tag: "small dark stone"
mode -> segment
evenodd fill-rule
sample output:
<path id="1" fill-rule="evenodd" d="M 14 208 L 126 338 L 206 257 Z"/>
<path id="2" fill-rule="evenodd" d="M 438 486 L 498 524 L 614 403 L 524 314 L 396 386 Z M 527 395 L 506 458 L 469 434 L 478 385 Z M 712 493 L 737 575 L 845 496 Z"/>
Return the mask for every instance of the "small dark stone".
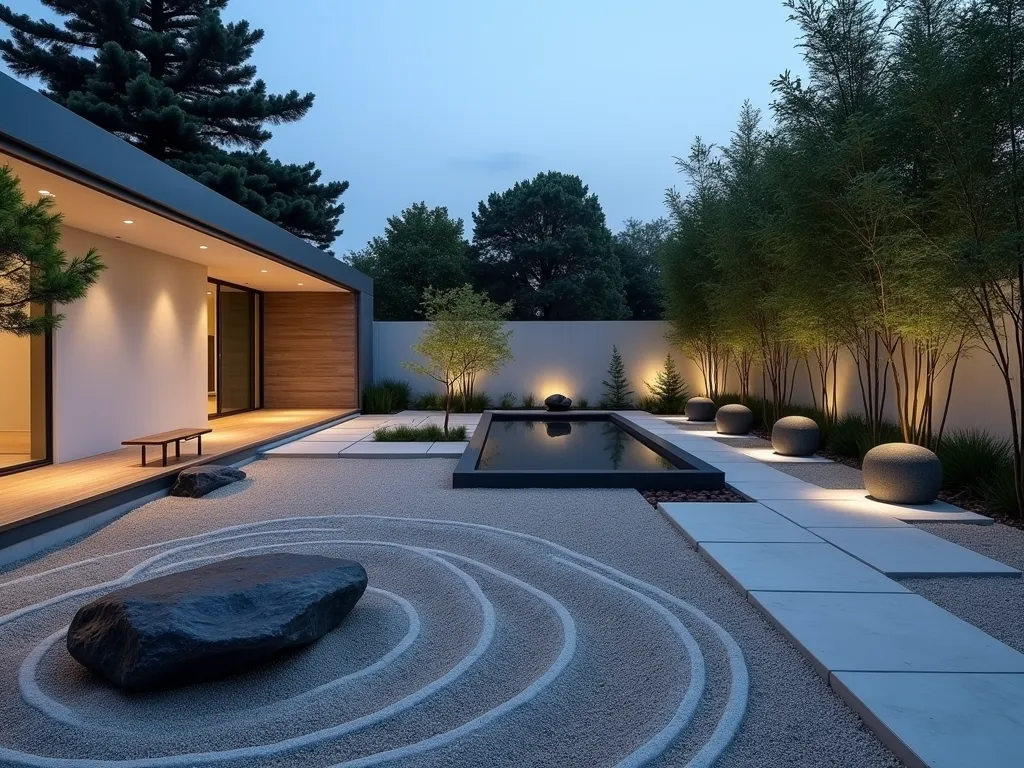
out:
<path id="1" fill-rule="evenodd" d="M 246 478 L 245 471 L 231 467 L 211 464 L 188 467 L 180 471 L 175 484 L 169 493 L 173 496 L 199 498 L 216 489 Z"/>
<path id="2" fill-rule="evenodd" d="M 130 691 L 162 689 L 218 678 L 261 663 L 285 649 L 308 645 L 336 627 L 355 605 L 368 585 L 364 568 L 354 561 L 320 556 L 276 553 L 235 558 L 141 582 L 108 594 L 82 607 L 73 618 L 67 637 L 67 650 L 77 661 L 115 685 Z"/>
<path id="3" fill-rule="evenodd" d="M 554 394 L 547 397 L 544 402 L 544 403 L 548 411 L 569 411 L 573 403 L 571 399 L 561 394 Z"/>

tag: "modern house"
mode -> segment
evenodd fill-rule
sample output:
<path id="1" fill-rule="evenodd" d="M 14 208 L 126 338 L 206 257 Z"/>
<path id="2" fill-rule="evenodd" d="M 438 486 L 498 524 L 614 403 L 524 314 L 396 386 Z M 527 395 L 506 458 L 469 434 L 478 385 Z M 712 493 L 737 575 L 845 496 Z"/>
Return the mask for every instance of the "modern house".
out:
<path id="1" fill-rule="evenodd" d="M 100 495 L 167 474 L 157 463 L 142 465 L 138 451 L 121 448 L 123 440 L 179 428 L 212 427 L 203 451 L 213 456 L 275 440 L 338 418 L 358 408 L 361 383 L 371 379 L 372 279 L 6 76 L 0 74 L 0 165 L 12 168 L 27 198 L 48 195 L 64 218 L 62 248 L 72 257 L 97 247 L 107 268 L 84 299 L 60 309 L 66 316 L 63 326 L 48 337 L 18 337 L 0 332 L 0 537 L 12 522 L 33 519 L 32 508 L 44 516 L 68 507 L 67 499 L 92 499 L 88 485 Z M 69 474 L 58 467 L 132 467 L 135 474 L 112 481 L 100 471 L 78 475 L 60 499 L 33 506 L 24 501 Z M 182 450 L 182 460 L 194 458 L 192 447 Z"/>

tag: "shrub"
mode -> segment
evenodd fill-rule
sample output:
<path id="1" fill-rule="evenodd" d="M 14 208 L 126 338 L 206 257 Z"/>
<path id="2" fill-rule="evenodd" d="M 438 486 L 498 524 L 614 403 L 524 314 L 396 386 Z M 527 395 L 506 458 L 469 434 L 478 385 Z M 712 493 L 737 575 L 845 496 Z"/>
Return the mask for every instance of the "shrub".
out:
<path id="1" fill-rule="evenodd" d="M 633 407 L 632 399 L 633 391 L 628 388 L 628 381 L 626 377 L 624 364 L 622 358 L 615 345 L 613 345 L 613 352 L 608 372 L 608 379 L 601 382 L 606 389 L 601 401 L 601 407 L 607 409 L 628 409 Z"/>
<path id="2" fill-rule="evenodd" d="M 461 394 L 454 398 L 452 411 L 458 413 L 480 413 L 492 407 L 492 402 L 489 396 L 485 393 L 475 393 L 468 398 L 468 402 Z"/>
<path id="3" fill-rule="evenodd" d="M 414 400 L 414 408 L 417 410 L 444 410 L 444 396 L 438 393 L 423 393 Z"/>
<path id="4" fill-rule="evenodd" d="M 366 414 L 384 414 L 391 413 L 408 408 L 411 397 L 411 388 L 408 382 L 395 379 L 382 379 L 364 387 L 362 395 L 362 412 Z"/>
<path id="5" fill-rule="evenodd" d="M 666 358 L 663 368 L 656 375 L 653 383 L 644 382 L 652 394 L 650 398 L 641 398 L 641 408 L 655 413 L 666 414 L 677 414 L 682 412 L 689 395 L 683 378 L 676 367 L 673 359 L 669 353 Z M 643 403 L 653 404 L 653 408 L 645 407 Z"/>
<path id="6" fill-rule="evenodd" d="M 1009 475 L 1012 492 L 1012 461 L 1011 446 L 1009 442 L 977 429 L 953 430 L 944 437 L 935 451 L 942 462 L 943 474 L 943 489 L 955 492 L 967 492 L 976 497 L 985 496 L 984 487 L 998 488 L 1001 477 Z"/>
<path id="7" fill-rule="evenodd" d="M 982 483 L 979 488 L 979 494 L 988 512 L 1014 518 L 1019 517 L 1019 507 L 1017 499 L 1012 464 L 993 473 L 991 477 Z"/>
<path id="8" fill-rule="evenodd" d="M 513 392 L 507 392 L 502 395 L 499 405 L 500 408 L 506 410 L 512 409 L 516 407 L 517 399 Z"/>
<path id="9" fill-rule="evenodd" d="M 656 414 L 662 412 L 660 411 L 661 403 L 654 395 L 647 395 L 645 396 L 641 396 L 637 401 L 636 406 L 641 410 Z"/>
<path id="10" fill-rule="evenodd" d="M 432 425 L 409 426 L 405 425 L 389 426 L 380 427 L 374 431 L 375 440 L 379 442 L 409 442 L 466 441 L 466 426 L 450 427 L 446 433 L 440 425 Z"/>
<path id="11" fill-rule="evenodd" d="M 523 409 L 532 409 L 536 408 L 536 396 L 531 392 L 523 396 L 521 401 Z"/>
<path id="12" fill-rule="evenodd" d="M 580 395 L 576 400 L 574 404 L 579 409 L 585 409 L 589 408 L 589 402 L 587 397 Z"/>

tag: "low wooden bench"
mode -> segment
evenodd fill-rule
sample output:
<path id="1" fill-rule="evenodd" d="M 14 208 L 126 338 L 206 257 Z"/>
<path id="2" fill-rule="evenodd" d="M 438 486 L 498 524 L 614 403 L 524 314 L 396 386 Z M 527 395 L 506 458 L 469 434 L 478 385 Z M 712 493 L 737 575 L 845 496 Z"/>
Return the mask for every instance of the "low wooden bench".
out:
<path id="1" fill-rule="evenodd" d="M 213 432 L 212 428 L 185 428 L 133 439 L 122 441 L 122 445 L 141 445 L 142 465 L 146 466 L 146 446 L 162 446 L 162 466 L 167 466 L 168 452 L 168 445 L 173 442 L 175 446 L 175 457 L 180 458 L 180 442 L 197 439 L 197 455 L 202 456 L 202 435 Z"/>

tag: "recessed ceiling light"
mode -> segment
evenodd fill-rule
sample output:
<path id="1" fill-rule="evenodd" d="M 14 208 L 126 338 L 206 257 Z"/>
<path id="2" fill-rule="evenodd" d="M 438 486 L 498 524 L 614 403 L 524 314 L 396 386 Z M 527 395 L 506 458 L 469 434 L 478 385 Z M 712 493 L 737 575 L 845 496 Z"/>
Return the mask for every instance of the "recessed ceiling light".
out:
<path id="1" fill-rule="evenodd" d="M 201 245 L 198 247 L 202 250 L 204 250 L 208 249 L 208 247 L 207 245 Z"/>
<path id="2" fill-rule="evenodd" d="M 300 282 L 296 284 L 299 286 L 303 286 L 303 284 L 304 283 Z"/>
<path id="3" fill-rule="evenodd" d="M 262 268 L 261 273 L 267 273 L 268 271 L 267 269 L 263 269 Z"/>
<path id="4" fill-rule="evenodd" d="M 38 190 L 38 194 L 42 196 L 53 196 L 53 195 L 50 191 L 40 189 L 42 190 Z"/>
<path id="5" fill-rule="evenodd" d="M 207 291 L 207 295 L 212 295 L 212 292 L 211 291 Z"/>
<path id="6" fill-rule="evenodd" d="M 123 220 L 123 223 L 129 225 L 134 224 L 134 221 L 132 220 Z"/>

